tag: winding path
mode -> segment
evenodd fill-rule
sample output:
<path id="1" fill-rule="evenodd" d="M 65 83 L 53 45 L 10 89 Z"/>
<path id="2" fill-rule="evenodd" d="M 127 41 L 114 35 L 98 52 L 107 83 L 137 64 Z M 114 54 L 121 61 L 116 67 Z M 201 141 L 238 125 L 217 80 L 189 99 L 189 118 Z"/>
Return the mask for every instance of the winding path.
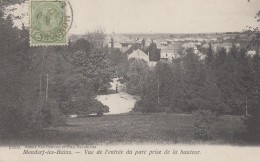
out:
<path id="1" fill-rule="evenodd" d="M 116 91 L 116 86 L 117 84 L 119 93 L 110 94 L 106 95 L 99 95 L 95 98 L 99 101 L 110 108 L 110 112 L 105 114 L 118 114 L 127 113 L 131 111 L 132 111 L 133 108 L 135 103 L 138 99 L 138 97 L 130 95 L 125 92 L 122 91 L 124 85 L 121 84 L 118 80 L 118 78 L 114 78 L 113 80 L 114 81 L 110 83 L 111 85 L 111 86 L 110 90 L 115 91 Z"/>

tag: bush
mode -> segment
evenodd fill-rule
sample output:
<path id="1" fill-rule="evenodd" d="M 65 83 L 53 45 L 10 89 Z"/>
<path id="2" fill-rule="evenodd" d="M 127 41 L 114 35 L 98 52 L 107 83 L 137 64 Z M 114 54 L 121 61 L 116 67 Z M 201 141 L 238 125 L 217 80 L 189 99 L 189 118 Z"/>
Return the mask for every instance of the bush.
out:
<path id="1" fill-rule="evenodd" d="M 62 113 L 60 112 L 58 108 L 58 103 L 57 105 L 56 101 L 49 100 L 47 101 L 43 101 L 36 103 L 38 104 L 27 109 L 26 110 L 24 114 L 24 116 L 27 121 L 27 128 L 23 133 L 27 134 L 31 132 L 39 131 L 45 128 L 52 126 L 60 126 L 65 124 L 65 118 L 64 118 Z"/>
<path id="2" fill-rule="evenodd" d="M 27 121 L 25 117 L 24 119 L 24 115 L 22 111 L 21 104 L 17 102 L 18 103 L 5 103 L 0 105 L 0 137 L 3 138 L 8 137 L 19 136 L 20 132 L 25 129 L 26 129 L 27 125 Z"/>
<path id="3" fill-rule="evenodd" d="M 260 122 L 260 118 L 256 116 L 247 116 L 244 121 L 244 122 L 246 126 L 245 140 L 249 142 L 254 142 L 255 144 L 255 142 L 259 143 L 260 141 L 260 126 L 259 128 Z"/>
<path id="4" fill-rule="evenodd" d="M 67 110 L 66 115 L 70 114 L 85 115 L 95 113 L 105 113 L 109 112 L 109 107 L 105 105 L 104 105 L 99 101 L 93 98 L 82 97 L 80 98 L 75 98 L 75 99 L 68 102 L 68 106 L 69 108 Z"/>
<path id="5" fill-rule="evenodd" d="M 43 102 L 39 105 L 39 109 L 38 114 L 42 120 L 42 127 L 57 126 L 63 125 L 65 123 L 65 119 L 59 110 L 59 109 L 58 105 L 56 101 L 48 100 Z"/>
<path id="6" fill-rule="evenodd" d="M 1 104 L 0 109 L 1 113 L 0 114 L 0 137 L 3 138 L 16 138 L 21 136 L 22 135 L 29 135 L 34 132 L 40 131 L 44 128 L 51 126 L 59 126 L 65 123 L 65 119 L 59 111 L 57 103 L 54 101 L 42 101 L 44 102 L 40 102 L 36 105 L 25 106 L 19 102 L 14 103 L 7 103 Z"/>
<path id="7" fill-rule="evenodd" d="M 142 98 L 143 99 L 136 102 L 134 107 L 133 110 L 134 111 L 138 111 L 144 113 L 148 113 L 159 112 L 158 105 L 155 101 L 150 98 L 150 97 L 145 96 Z"/>
<path id="8" fill-rule="evenodd" d="M 260 142 L 260 126 L 259 128 L 260 122 L 260 111 L 259 104 L 251 108 L 250 114 L 251 114 L 250 116 L 246 116 L 244 120 L 244 122 L 246 126 L 246 131 L 244 139 L 249 142 L 258 143 Z"/>
<path id="9" fill-rule="evenodd" d="M 200 110 L 193 112 L 193 120 L 194 138 L 196 139 L 205 140 L 209 140 L 213 137 L 214 131 L 214 127 L 213 129 L 212 124 L 216 119 L 216 114 L 212 112 L 209 110 Z"/>

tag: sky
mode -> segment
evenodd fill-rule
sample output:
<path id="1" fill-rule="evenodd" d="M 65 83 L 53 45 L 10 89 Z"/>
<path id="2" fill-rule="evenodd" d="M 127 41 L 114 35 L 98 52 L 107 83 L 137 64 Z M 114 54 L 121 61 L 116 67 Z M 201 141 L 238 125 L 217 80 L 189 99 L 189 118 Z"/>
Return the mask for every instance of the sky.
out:
<path id="1" fill-rule="evenodd" d="M 241 31 L 247 27 L 245 26 L 251 26 L 255 27 L 259 25 L 254 17 L 260 9 L 260 0 L 239 0 L 69 0 L 73 10 L 73 23 L 69 33 L 72 34 L 84 34 L 102 28 L 107 33 L 115 32 L 116 33 L 197 33 L 220 32 L 224 32 Z"/>
<path id="2" fill-rule="evenodd" d="M 94 30 L 98 28 L 102 28 L 109 33 L 113 31 L 117 33 L 190 33 L 213 32 L 242 31 L 247 26 L 256 26 L 257 24 L 254 17 L 259 9 L 260 11 L 260 0 L 251 0 L 250 4 L 248 0 L 70 0 L 74 14 L 74 23 L 71 30 L 72 33 L 83 33 Z"/>

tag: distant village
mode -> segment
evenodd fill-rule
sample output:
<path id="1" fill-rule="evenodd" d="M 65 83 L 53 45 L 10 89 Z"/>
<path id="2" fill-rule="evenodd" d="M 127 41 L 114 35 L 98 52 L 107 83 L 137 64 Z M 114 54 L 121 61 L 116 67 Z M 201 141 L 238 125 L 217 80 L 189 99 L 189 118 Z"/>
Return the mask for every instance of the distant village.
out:
<path id="1" fill-rule="evenodd" d="M 228 33 L 194 34 L 144 34 L 140 35 L 136 34 L 118 34 L 114 33 L 106 35 L 103 46 L 113 47 L 113 48 L 118 49 L 123 53 L 127 53 L 128 60 L 135 58 L 136 59 L 142 59 L 147 62 L 150 67 L 154 67 L 158 61 L 165 62 L 170 62 L 174 59 L 180 58 L 182 51 L 189 49 L 193 49 L 195 54 L 199 56 L 201 60 L 205 58 L 205 50 L 209 48 L 210 43 L 213 51 L 217 51 L 217 49 L 221 48 L 225 48 L 227 52 L 234 45 L 241 48 L 246 48 L 248 38 L 246 34 L 236 32 L 232 33 L 226 32 Z M 156 49 L 153 54 L 147 50 L 152 43 L 156 44 L 157 51 Z M 251 56 L 255 55 L 256 51 L 252 50 L 248 50 L 247 54 Z M 83 36 L 75 36 L 75 34 L 72 38 L 74 41 L 78 39 Z M 150 55 L 157 55 L 159 58 L 154 58 Z M 133 49 L 134 45 L 138 47 Z"/>

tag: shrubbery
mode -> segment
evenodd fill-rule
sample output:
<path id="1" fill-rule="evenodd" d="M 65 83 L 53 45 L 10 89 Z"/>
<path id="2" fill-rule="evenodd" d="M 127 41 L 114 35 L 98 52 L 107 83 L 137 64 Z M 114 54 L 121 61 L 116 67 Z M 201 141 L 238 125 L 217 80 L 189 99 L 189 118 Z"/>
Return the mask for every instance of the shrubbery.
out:
<path id="1" fill-rule="evenodd" d="M 194 112 L 193 113 L 193 123 L 194 135 L 195 139 L 206 140 L 210 140 L 213 136 L 214 132 L 214 128 L 212 126 L 213 123 L 216 119 L 216 114 L 208 110 L 199 110 Z"/>
<path id="2" fill-rule="evenodd" d="M 149 68 L 148 71 L 140 70 L 137 63 L 132 62 L 128 78 L 129 82 L 127 87 L 129 93 L 134 90 L 138 91 L 137 95 L 141 96 L 142 100 L 148 95 L 153 97 L 149 104 L 154 103 L 156 104 L 153 106 L 149 105 L 149 107 L 156 107 L 157 102 L 153 102 L 153 100 L 159 100 L 160 106 L 167 107 L 166 112 L 181 112 L 190 113 L 199 109 L 207 109 L 223 115 L 225 114 L 236 115 L 242 115 L 245 113 L 244 108 L 246 103 L 251 103 L 260 100 L 252 96 L 259 96 L 259 91 L 256 95 L 256 90 L 260 91 L 259 82 L 259 77 L 260 57 L 257 55 L 251 57 L 246 54 L 246 50 L 232 45 L 228 51 L 224 48 L 219 48 L 218 50 L 208 49 L 206 53 L 202 53 L 206 56 L 204 60 L 200 56 L 196 55 L 193 49 L 182 50 L 180 53 L 180 58 L 174 59 L 170 62 L 166 63 L 160 62 L 153 68 Z M 251 105 L 248 105 L 248 109 L 251 109 Z M 161 111 L 164 111 L 162 107 Z"/>
<path id="3" fill-rule="evenodd" d="M 42 125 L 40 125 L 40 127 L 57 126 L 63 125 L 65 122 L 65 120 L 63 116 L 59 110 L 59 109 L 58 105 L 56 101 L 48 100 L 50 101 L 45 101 L 41 103 L 40 103 L 38 111 L 39 116 L 40 114 L 40 118 L 42 121 Z"/>
<path id="4" fill-rule="evenodd" d="M 258 105 L 256 104 L 251 111 L 251 115 L 245 117 L 244 124 L 245 122 L 246 127 L 245 140 L 249 142 L 255 142 L 259 143 L 260 141 L 260 111 L 260 107 L 256 106 Z"/>
<path id="5" fill-rule="evenodd" d="M 7 137 L 18 137 L 21 135 L 28 134 L 28 135 L 33 132 L 41 130 L 44 128 L 52 126 L 59 126 L 64 124 L 65 123 L 65 119 L 59 111 L 57 103 L 54 101 L 42 101 L 33 106 L 28 107 L 24 107 L 22 104 L 16 103 L 1 105 L 0 110 L 1 111 L 0 118 L 0 137 L 4 138 Z"/>
<path id="6" fill-rule="evenodd" d="M 84 98 L 79 98 L 69 101 L 66 106 L 66 115 L 71 114 L 77 114 L 79 115 L 84 114 L 88 114 L 102 112 L 104 113 L 109 112 L 109 107 L 105 105 L 104 105 L 99 101 L 93 98 L 88 98 L 82 97 Z"/>
<path id="7" fill-rule="evenodd" d="M 246 128 L 246 132 L 245 137 L 244 137 L 246 141 L 251 142 L 260 142 L 260 117 L 252 116 L 247 116 L 245 119 L 244 124 L 245 122 Z"/>
<path id="8" fill-rule="evenodd" d="M 144 113 L 148 113 L 159 112 L 158 107 L 156 102 L 150 98 L 146 96 L 144 96 L 142 100 L 136 102 L 134 107 L 133 110 L 134 111 L 138 111 Z"/>
<path id="9" fill-rule="evenodd" d="M 22 113 L 21 105 L 18 103 L 5 103 L 0 105 L 0 138 L 15 136 L 16 135 L 26 128 L 28 124 L 23 112 Z"/>

